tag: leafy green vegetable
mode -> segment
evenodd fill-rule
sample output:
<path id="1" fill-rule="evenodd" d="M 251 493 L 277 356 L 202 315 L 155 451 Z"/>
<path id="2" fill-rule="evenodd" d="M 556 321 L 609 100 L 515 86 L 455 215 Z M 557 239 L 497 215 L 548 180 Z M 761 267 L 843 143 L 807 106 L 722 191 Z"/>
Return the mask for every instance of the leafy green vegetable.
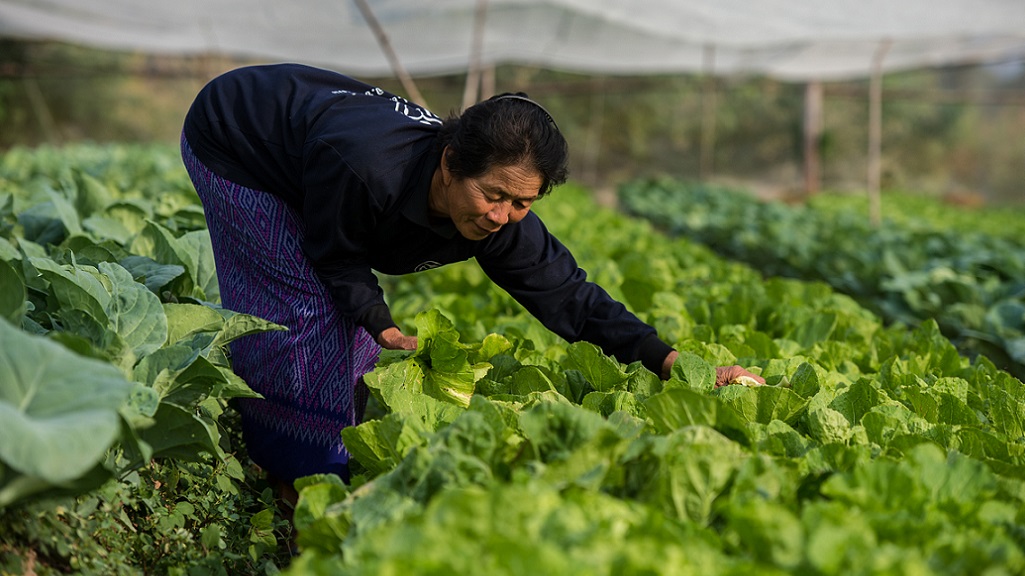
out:
<path id="1" fill-rule="evenodd" d="M 80 478 L 83 483 L 78 489 L 95 485 L 96 476 L 89 473 L 102 463 L 106 452 L 118 437 L 120 430 L 119 409 L 133 388 L 116 368 L 104 362 L 80 357 L 46 339 L 24 333 L 5 320 L 0 321 L 0 419 L 3 423 L 4 439 L 0 444 L 0 508 L 35 493 L 55 488 L 72 488 Z"/>
<path id="2" fill-rule="evenodd" d="M 681 353 L 667 382 L 637 363 L 624 366 L 592 344 L 564 342 L 531 317 L 471 262 L 400 278 L 380 277 L 395 319 L 419 338 L 420 350 L 386 353 L 365 380 L 373 396 L 365 421 L 340 432 L 352 458 L 350 484 L 327 474 L 300 479 L 295 523 L 301 548 L 288 573 L 421 573 L 896 574 L 1012 574 L 1025 572 L 1022 527 L 1025 523 L 1025 384 L 1004 370 L 1005 357 L 963 356 L 944 334 L 954 321 L 987 327 L 965 337 L 1007 347 L 1018 338 L 1020 294 L 1004 286 L 982 299 L 964 268 L 939 258 L 921 267 L 892 242 L 915 242 L 901 231 L 883 231 L 878 243 L 843 237 L 838 216 L 824 236 L 802 228 L 783 207 L 766 207 L 767 215 L 742 218 L 758 230 L 732 234 L 730 242 L 778 263 L 769 248 L 815 261 L 855 294 L 887 274 L 880 307 L 904 320 L 909 306 L 943 312 L 910 328 L 888 322 L 822 283 L 771 277 L 716 257 L 708 248 L 657 234 L 650 225 L 595 206 L 584 191 L 568 186 L 535 207 L 592 278 L 652 325 Z M 220 307 L 203 212 L 176 156 L 111 153 L 94 147 L 88 169 L 66 166 L 69 152 L 17 153 L 0 159 L 0 315 L 14 322 L 3 329 L 0 410 L 8 406 L 0 442 L 0 535 L 19 549 L 78 563 L 82 572 L 271 573 L 265 561 L 282 523 L 258 471 L 236 457 L 238 430 L 230 398 L 258 396 L 231 370 L 229 342 L 281 326 Z M 684 212 L 689 227 L 707 228 L 734 199 L 710 194 Z M 750 366 L 768 385 L 715 387 L 716 366 Z M 48 410 L 76 426 L 74 434 L 55 433 L 36 411 L 45 396 Z M 1015 266 L 995 255 L 965 260 L 1013 277 Z M 56 506 L 28 500 L 63 491 L 81 494 Z M 9 440 L 7 424 L 32 438 L 33 451 Z M 92 394 L 82 384 L 117 388 L 118 394 Z M 845 245 L 822 256 L 823 237 Z M 940 240 L 935 259 L 956 248 Z M 41 390 L 26 404 L 24 383 Z M 37 472 L 66 474 L 57 481 L 43 480 Z"/>

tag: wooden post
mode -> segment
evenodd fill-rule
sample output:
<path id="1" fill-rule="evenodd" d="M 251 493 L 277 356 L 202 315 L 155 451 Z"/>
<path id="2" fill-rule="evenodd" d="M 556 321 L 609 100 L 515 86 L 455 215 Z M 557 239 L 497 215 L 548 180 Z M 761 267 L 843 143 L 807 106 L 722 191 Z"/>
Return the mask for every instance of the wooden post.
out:
<path id="1" fill-rule="evenodd" d="M 700 151 L 700 163 L 699 174 L 702 181 L 711 178 L 714 168 L 714 149 L 715 145 L 716 109 L 715 50 L 714 45 L 705 45 L 703 53 L 704 88 L 702 98 L 702 135 Z"/>
<path id="2" fill-rule="evenodd" d="M 590 116 L 583 155 L 584 162 L 583 181 L 596 187 L 599 182 L 599 172 L 598 168 L 601 154 L 601 143 L 604 126 L 606 99 L 605 92 L 606 92 L 605 77 L 599 76 L 596 83 L 592 83 L 592 92 L 590 98 L 589 112 Z"/>
<path id="3" fill-rule="evenodd" d="M 868 159 L 868 199 L 870 223 L 877 228 L 881 223 L 881 193 L 880 189 L 882 118 L 882 63 L 892 43 L 887 39 L 881 42 L 873 57 L 870 85 Z"/>
<path id="4" fill-rule="evenodd" d="M 487 0 L 477 0 L 475 12 L 474 24 L 469 62 L 463 96 L 462 109 L 463 111 L 477 102 L 481 86 L 481 65 L 480 65 L 487 4 Z"/>
<path id="5" fill-rule="evenodd" d="M 42 132 L 49 144 L 59 144 L 61 140 L 57 125 L 49 107 L 41 90 L 35 76 L 30 73 L 24 76 L 24 84 L 30 105 L 39 123 Z"/>
<path id="6" fill-rule="evenodd" d="M 494 64 L 490 64 L 482 69 L 481 92 L 479 100 L 485 100 L 496 94 L 497 90 L 496 68 Z"/>
<path id="7" fill-rule="evenodd" d="M 820 146 L 822 130 L 823 93 L 822 84 L 818 81 L 811 81 L 806 84 L 805 94 L 803 126 L 804 130 L 804 160 L 805 194 L 811 196 L 819 193 L 821 180 L 820 173 Z"/>
<path id="8" fill-rule="evenodd" d="M 354 0 L 368 24 L 371 28 L 394 73 L 400 81 L 410 100 L 419 105 L 428 108 L 427 104 L 412 78 L 402 65 L 393 49 L 387 36 L 379 22 L 374 15 L 366 0 Z"/>

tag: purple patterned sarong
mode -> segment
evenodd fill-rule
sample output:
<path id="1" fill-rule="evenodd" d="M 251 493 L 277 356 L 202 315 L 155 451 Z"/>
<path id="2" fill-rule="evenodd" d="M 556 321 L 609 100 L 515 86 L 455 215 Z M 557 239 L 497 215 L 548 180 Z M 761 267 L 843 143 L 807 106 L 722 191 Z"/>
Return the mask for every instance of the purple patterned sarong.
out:
<path id="1" fill-rule="evenodd" d="M 265 399 L 241 399 L 238 405 L 242 418 L 244 440 L 251 459 L 271 475 L 286 481 L 314 473 L 335 473 L 347 479 L 349 455 L 342 444 L 340 430 L 359 423 L 367 393 L 360 377 L 373 369 L 381 349 L 364 329 L 340 314 L 301 248 L 306 227 L 298 213 L 274 194 L 242 187 L 213 173 L 196 158 L 183 135 L 181 143 L 183 161 L 202 202 L 213 247 L 223 308 L 257 316 L 287 327 L 288 331 L 265 332 L 240 338 L 229 345 L 233 370 Z"/>

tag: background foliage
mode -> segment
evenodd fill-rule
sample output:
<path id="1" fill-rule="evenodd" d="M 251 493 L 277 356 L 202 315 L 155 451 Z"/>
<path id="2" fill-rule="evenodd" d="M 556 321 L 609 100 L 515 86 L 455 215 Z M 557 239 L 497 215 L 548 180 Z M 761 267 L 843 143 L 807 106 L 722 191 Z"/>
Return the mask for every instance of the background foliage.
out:
<path id="1" fill-rule="evenodd" d="M 802 189 L 802 113 L 804 86 L 757 77 L 703 78 L 698 76 L 596 77 L 507 65 L 495 71 L 497 90 L 523 90 L 546 103 L 570 142 L 573 177 L 605 193 L 624 180 L 660 174 L 692 179 L 703 176 L 726 182 L 744 182 L 761 194 L 786 197 Z M 169 58 L 99 51 L 58 44 L 5 42 L 0 49 L 0 146 L 79 141 L 176 141 L 183 117 L 195 93 L 214 75 L 247 62 L 203 57 Z M 893 74 L 884 78 L 883 187 L 912 189 L 938 196 L 998 203 L 1025 202 L 1025 72 L 1025 66 L 1014 62 L 995 67 L 968 66 Z M 868 115 L 867 82 L 837 82 L 824 85 L 824 130 L 819 144 L 824 188 L 861 189 L 865 184 Z M 460 108 L 464 86 L 462 75 L 416 79 L 431 108 L 442 116 Z M 714 140 L 712 159 L 702 175 L 702 141 Z M 401 94 L 399 83 L 389 78 L 363 79 Z M 714 113 L 714 135 L 703 131 L 704 117 Z M 714 87 L 714 107 L 707 91 Z"/>

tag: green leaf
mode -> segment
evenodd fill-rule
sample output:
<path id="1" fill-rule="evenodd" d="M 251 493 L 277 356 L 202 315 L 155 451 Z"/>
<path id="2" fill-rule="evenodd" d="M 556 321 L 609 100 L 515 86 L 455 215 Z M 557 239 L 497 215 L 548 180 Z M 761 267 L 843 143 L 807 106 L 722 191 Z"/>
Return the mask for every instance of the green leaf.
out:
<path id="1" fill-rule="evenodd" d="M 103 213 L 103 217 L 111 219 L 119 223 L 122 228 L 127 231 L 127 237 L 124 243 L 127 244 L 128 239 L 142 231 L 146 226 L 147 220 L 152 217 L 152 210 L 150 210 L 147 203 L 140 201 L 124 200 L 114 202 L 106 207 Z"/>
<path id="2" fill-rule="evenodd" d="M 1018 337 L 1016 338 L 1005 338 L 1003 341 L 1008 354 L 1015 362 L 1025 365 L 1025 337 Z"/>
<path id="3" fill-rule="evenodd" d="M 216 424 L 208 419 L 198 416 L 191 411 L 169 403 L 161 403 L 154 417 L 155 422 L 154 426 L 139 431 L 139 437 L 151 447 L 153 458 L 176 458 L 187 461 L 198 461 L 203 453 L 218 456 L 220 451 L 218 444 L 220 437 Z"/>
<path id="4" fill-rule="evenodd" d="M 517 395 L 526 396 L 533 392 L 555 391 L 556 387 L 552 381 L 544 372 L 540 367 L 527 365 L 521 368 L 514 373 L 512 377 L 512 381 L 511 394 Z"/>
<path id="5" fill-rule="evenodd" d="M 579 371 L 594 388 L 601 392 L 607 392 L 622 387 L 629 377 L 625 372 L 619 362 L 607 356 L 594 344 L 587 342 L 577 342 L 570 345 L 567 349 L 567 357 L 564 363 L 566 368 Z"/>
<path id="6" fill-rule="evenodd" d="M 746 425 L 744 419 L 731 407 L 711 396 L 685 388 L 670 388 L 647 399 L 643 404 L 648 416 L 658 431 L 664 434 L 690 426 L 708 426 L 732 437 L 745 438 Z"/>
<path id="7" fill-rule="evenodd" d="M 140 428 L 146 427 L 152 424 L 151 418 L 155 415 L 159 406 L 160 398 L 158 393 L 150 387 L 137 382 L 133 387 L 129 399 L 122 408 L 122 413 L 129 422 L 134 426 Z"/>
<path id="8" fill-rule="evenodd" d="M 799 395 L 807 398 L 815 395 L 819 389 L 819 383 L 817 374 L 814 368 L 811 364 L 804 362 L 798 367 L 790 381 L 792 390 Z"/>
<path id="9" fill-rule="evenodd" d="M 455 332 L 452 321 L 447 318 L 438 309 L 431 309 L 417 314 L 415 320 L 418 338 L 426 343 L 430 342 L 436 339 L 447 339 L 451 342 L 458 340 L 458 333 Z"/>
<path id="10" fill-rule="evenodd" d="M 163 288 L 185 273 L 185 269 L 182 265 L 170 264 L 162 264 L 148 257 L 133 255 L 120 260 L 120 264 L 128 270 L 136 280 L 144 284 L 148 289 L 156 294 L 160 294 Z"/>
<path id="11" fill-rule="evenodd" d="M 802 324 L 797 327 L 793 332 L 787 335 L 787 337 L 796 341 L 801 344 L 803 348 L 810 348 L 819 342 L 827 340 L 837 325 L 838 319 L 837 315 L 833 313 L 822 313 L 814 315 Z"/>
<path id="12" fill-rule="evenodd" d="M 845 444 L 851 435 L 851 424 L 842 413 L 827 407 L 810 408 L 807 414 L 807 421 L 810 435 L 814 439 L 823 444 L 838 443 Z"/>
<path id="13" fill-rule="evenodd" d="M 714 389 L 716 380 L 716 369 L 694 353 L 683 351 L 678 356 L 671 370 L 671 378 L 676 380 L 685 382 L 690 388 L 700 392 L 709 392 Z"/>
<path id="14" fill-rule="evenodd" d="M 945 452 L 933 444 L 923 444 L 912 450 L 903 464 L 915 471 L 919 480 L 929 492 L 929 500 L 945 508 L 956 517 L 965 517 L 972 511 L 976 510 L 985 501 L 995 496 L 997 485 L 996 478 L 986 465 L 956 452 Z"/>
<path id="15" fill-rule="evenodd" d="M 107 308 L 111 298 L 107 289 L 97 277 L 97 272 L 86 267 L 73 265 L 58 265 L 53 259 L 33 257 L 31 263 L 49 283 L 54 295 L 63 309 L 78 310 L 84 312 L 94 319 L 102 326 L 108 326 Z"/>
<path id="16" fill-rule="evenodd" d="M 935 423 L 939 422 L 939 402 L 935 397 L 926 390 L 917 386 L 904 386 L 901 390 L 904 397 L 904 403 L 916 414 L 928 422 Z"/>
<path id="17" fill-rule="evenodd" d="M 841 392 L 830 402 L 829 407 L 843 414 L 846 419 L 853 424 L 860 423 L 861 417 L 875 407 L 886 401 L 885 393 L 873 386 L 864 378 L 853 383 Z"/>
<path id="18" fill-rule="evenodd" d="M 142 358 L 133 369 L 133 379 L 152 387 L 156 386 L 161 379 L 165 380 L 172 379 L 200 356 L 199 351 L 180 344 L 164 347 Z"/>
<path id="19" fill-rule="evenodd" d="M 68 237 L 55 252 L 55 254 L 69 253 L 74 255 L 74 261 L 81 264 L 96 266 L 101 262 L 116 262 L 121 258 L 127 257 L 127 253 L 115 243 L 109 240 L 98 242 L 89 237 L 82 235 Z M 62 257 L 70 260 L 70 256 Z"/>
<path id="20" fill-rule="evenodd" d="M 813 502 L 801 511 L 802 523 L 806 530 L 805 555 L 811 573 L 837 575 L 856 571 L 857 567 L 871 562 L 880 548 L 871 525 L 863 512 L 833 502 Z M 923 567 L 920 572 L 929 573 Z"/>
<path id="21" fill-rule="evenodd" d="M 431 397 L 463 407 L 468 407 L 477 382 L 487 374 L 491 367 L 488 363 L 469 364 L 469 347 L 459 343 L 459 334 L 453 327 L 452 322 L 436 309 L 432 309 L 417 315 L 416 320 L 418 331 L 418 349 L 414 357 L 416 361 L 422 363 L 423 370 L 422 391 Z"/>
<path id="22" fill-rule="evenodd" d="M 789 425 L 779 420 L 772 420 L 766 425 L 748 425 L 749 434 L 752 438 L 752 443 L 760 451 L 771 454 L 791 458 L 797 458 L 805 454 L 808 450 L 812 441 Z"/>
<path id="23" fill-rule="evenodd" d="M 473 351 L 470 361 L 473 363 L 490 362 L 495 356 L 508 353 L 512 350 L 512 343 L 505 337 L 494 333 L 486 335 L 479 348 Z"/>
<path id="24" fill-rule="evenodd" d="M 431 397 L 463 407 L 468 407 L 475 388 L 475 383 L 486 375 L 492 365 L 485 363 L 470 365 L 466 360 L 466 352 L 451 346 L 435 344 L 431 349 L 432 368 L 424 370 L 423 391 Z M 440 364 L 444 368 L 437 368 Z"/>
<path id="25" fill-rule="evenodd" d="M 80 234 L 82 230 L 81 224 L 77 210 L 65 197 L 52 190 L 47 190 L 50 200 L 53 205 L 58 217 L 69 235 Z"/>
<path id="26" fill-rule="evenodd" d="M 224 327 L 225 321 L 223 317 L 218 311 L 206 306 L 191 304 L 164 303 L 163 307 L 168 325 L 167 343 L 173 344 L 196 333 L 205 332 L 218 332 Z"/>
<path id="27" fill-rule="evenodd" d="M 209 234 L 205 229 L 186 233 L 179 240 L 186 249 L 195 255 L 195 283 L 200 292 L 196 297 L 209 301 L 216 302 L 220 301 L 220 296 L 212 246 Z"/>
<path id="28" fill-rule="evenodd" d="M 734 409 L 743 418 L 750 421 L 766 424 L 774 420 L 779 420 L 793 426 L 804 413 L 809 401 L 789 389 L 772 386 L 759 386 L 755 387 L 741 386 L 726 386 L 720 388 L 715 392 L 718 399 Z"/>
<path id="29" fill-rule="evenodd" d="M 254 390 L 240 377 L 235 374 L 230 368 L 218 365 L 214 366 L 221 374 L 221 380 L 217 382 L 217 386 L 210 392 L 213 397 L 227 400 L 234 398 L 262 398 L 263 396 Z M 205 359 L 201 359 L 205 362 L 210 362 Z"/>
<path id="30" fill-rule="evenodd" d="M 931 426 L 928 422 L 916 415 L 903 404 L 889 403 L 875 407 L 861 418 L 861 424 L 865 429 L 869 440 L 881 446 L 886 446 L 896 437 L 903 435 L 920 433 L 925 431 Z"/>
<path id="31" fill-rule="evenodd" d="M 601 429 L 606 427 L 607 423 L 601 416 L 573 405 L 557 403 L 541 403 L 519 414 L 519 424 L 524 437 L 531 442 L 540 460 L 548 462 L 566 459 L 571 456 L 576 448 L 586 443 Z"/>
<path id="32" fill-rule="evenodd" d="M 161 396 L 161 401 L 175 404 L 187 409 L 192 409 L 211 396 L 224 399 L 235 397 L 261 397 L 253 391 L 238 377 L 233 375 L 229 377 L 230 371 L 214 365 L 206 358 L 183 346 L 174 346 L 163 349 L 145 358 L 143 362 L 150 361 L 145 368 L 152 374 L 156 369 L 160 369 L 151 383 Z"/>
<path id="33" fill-rule="evenodd" d="M 82 220 L 82 227 L 89 232 L 95 237 L 110 239 L 122 245 L 126 245 L 130 242 L 131 238 L 134 233 L 126 228 L 121 222 L 116 219 L 94 214 Z"/>
<path id="34" fill-rule="evenodd" d="M 0 236 L 0 260 L 7 261 L 21 260 L 22 256 L 21 252 L 6 238 Z"/>
<path id="35" fill-rule="evenodd" d="M 130 273 L 120 265 L 104 262 L 99 264 L 99 268 L 111 281 L 111 295 L 106 311 L 110 324 L 110 328 L 121 337 L 137 357 L 142 357 L 155 351 L 165 344 L 168 336 L 167 319 L 160 301 L 153 293 L 135 281 Z"/>
<path id="36" fill-rule="evenodd" d="M 1006 391 L 999 388 L 995 388 L 990 391 L 991 411 L 991 417 L 995 428 L 1005 434 L 1008 439 L 1020 443 L 1025 435 L 1025 401 L 1013 396 Z"/>
<path id="37" fill-rule="evenodd" d="M 75 209 L 79 214 L 90 215 L 110 204 L 115 196 L 114 190 L 105 183 L 85 171 L 76 171 L 75 176 L 77 187 L 77 196 L 75 204 Z"/>
<path id="38" fill-rule="evenodd" d="M 345 540 L 349 533 L 352 522 L 349 514 L 340 512 L 335 504 L 343 500 L 347 493 L 345 487 L 332 482 L 322 482 L 306 486 L 301 489 L 299 501 L 294 512 L 294 523 L 298 533 L 298 544 L 304 548 L 304 555 L 306 549 L 321 550 L 337 550 L 337 544 Z"/>
<path id="39" fill-rule="evenodd" d="M 794 574 L 802 557 L 804 545 L 804 531 L 800 520 L 795 516 L 795 512 L 778 503 L 757 499 L 747 499 L 743 501 L 731 501 L 727 504 L 726 513 L 729 528 L 736 533 L 742 550 L 766 565 L 779 566 Z"/>
<path id="40" fill-rule="evenodd" d="M 211 551 L 222 549 L 225 547 L 225 543 L 222 538 L 222 530 L 220 526 L 216 524 L 206 525 L 201 531 L 200 536 L 200 541 L 204 549 Z"/>
<path id="41" fill-rule="evenodd" d="M 4 432 L 0 440 L 0 461 L 23 475 L 36 478 L 44 484 L 60 484 L 76 479 L 94 468 L 118 436 L 120 424 L 119 408 L 128 398 L 133 387 L 116 368 L 106 363 L 77 356 L 61 346 L 42 338 L 27 334 L 0 319 L 0 418 Z M 9 475 L 2 480 L 5 484 L 13 478 Z M 0 505 L 11 504 L 10 499 Z"/>
<path id="42" fill-rule="evenodd" d="M 18 224 L 23 228 L 23 239 L 40 245 L 59 244 L 66 235 L 66 228 L 60 219 L 56 208 L 52 202 L 45 202 L 29 207 L 17 215 Z"/>
<path id="43" fill-rule="evenodd" d="M 464 409 L 452 403 L 445 402 L 424 394 L 424 374 L 422 369 L 413 358 L 375 370 L 364 376 L 364 381 L 374 395 L 386 406 L 396 413 L 415 416 L 431 430 L 436 430 L 442 425 L 452 421 Z"/>
<path id="44" fill-rule="evenodd" d="M 1006 464 L 1013 465 L 1023 461 L 1025 454 L 1025 448 L 1020 444 L 1014 444 L 1008 443 L 1006 438 L 998 434 L 974 428 L 963 428 L 957 431 L 961 452 L 980 461 L 998 461 Z"/>
<path id="45" fill-rule="evenodd" d="M 269 331 L 287 331 L 287 327 L 247 314 L 224 311 L 228 315 L 221 330 L 210 346 L 222 347 L 239 338 L 253 334 Z"/>
<path id="46" fill-rule="evenodd" d="M 182 266 L 185 270 L 186 274 L 178 279 L 176 294 L 191 296 L 198 283 L 199 275 L 199 255 L 190 251 L 191 247 L 172 234 L 168 229 L 153 221 L 149 220 L 141 232 L 135 236 L 129 249 L 132 253 L 150 258 L 162 264 Z"/>
<path id="47" fill-rule="evenodd" d="M 612 392 L 592 392 L 586 395 L 582 403 L 583 408 L 590 410 L 607 417 L 616 412 L 624 412 L 639 417 L 644 417 L 646 413 L 642 404 L 633 393 L 622 391 L 614 391 Z"/>
<path id="48" fill-rule="evenodd" d="M 381 474 L 394 467 L 397 462 L 396 454 L 381 429 L 386 425 L 395 425 L 396 418 L 391 414 L 380 420 L 373 420 L 362 423 L 357 426 L 344 428 L 341 432 L 343 442 L 353 459 L 366 469 L 371 477 Z"/>
<path id="49" fill-rule="evenodd" d="M 354 427 L 348 427 L 342 430 L 343 441 L 359 463 L 367 468 L 369 475 L 374 476 L 392 469 L 414 448 L 427 445 L 432 432 L 436 429 L 428 428 L 420 419 L 398 414 L 389 414 L 378 421 L 369 421 Z M 453 415 L 450 420 L 454 420 L 459 415 Z"/>
<path id="50" fill-rule="evenodd" d="M 974 426 L 978 427 L 981 423 L 978 414 L 965 402 L 961 399 L 949 393 L 942 392 L 938 394 L 939 399 L 938 422 L 955 425 Z"/>
<path id="51" fill-rule="evenodd" d="M 702 426 L 691 426 L 675 431 L 656 443 L 654 453 L 657 459 L 653 476 L 648 481 L 648 487 L 641 490 L 640 499 L 645 500 L 654 500 L 671 516 L 705 525 L 710 521 L 715 500 L 723 494 L 735 472 L 744 460 L 744 452 L 740 446 L 712 429 Z"/>
<path id="52" fill-rule="evenodd" d="M 195 279 L 195 273 L 198 267 L 198 256 L 189 252 L 188 247 L 173 235 L 171 231 L 153 220 L 147 220 L 146 225 L 134 240 L 130 248 L 134 254 L 146 256 L 165 264 L 175 264 L 184 266 L 191 278 Z"/>
<path id="53" fill-rule="evenodd" d="M 17 271 L 5 261 L 0 260 L 0 298 L 0 317 L 4 318 L 19 326 L 27 308 L 27 293 L 25 285 Z"/>

